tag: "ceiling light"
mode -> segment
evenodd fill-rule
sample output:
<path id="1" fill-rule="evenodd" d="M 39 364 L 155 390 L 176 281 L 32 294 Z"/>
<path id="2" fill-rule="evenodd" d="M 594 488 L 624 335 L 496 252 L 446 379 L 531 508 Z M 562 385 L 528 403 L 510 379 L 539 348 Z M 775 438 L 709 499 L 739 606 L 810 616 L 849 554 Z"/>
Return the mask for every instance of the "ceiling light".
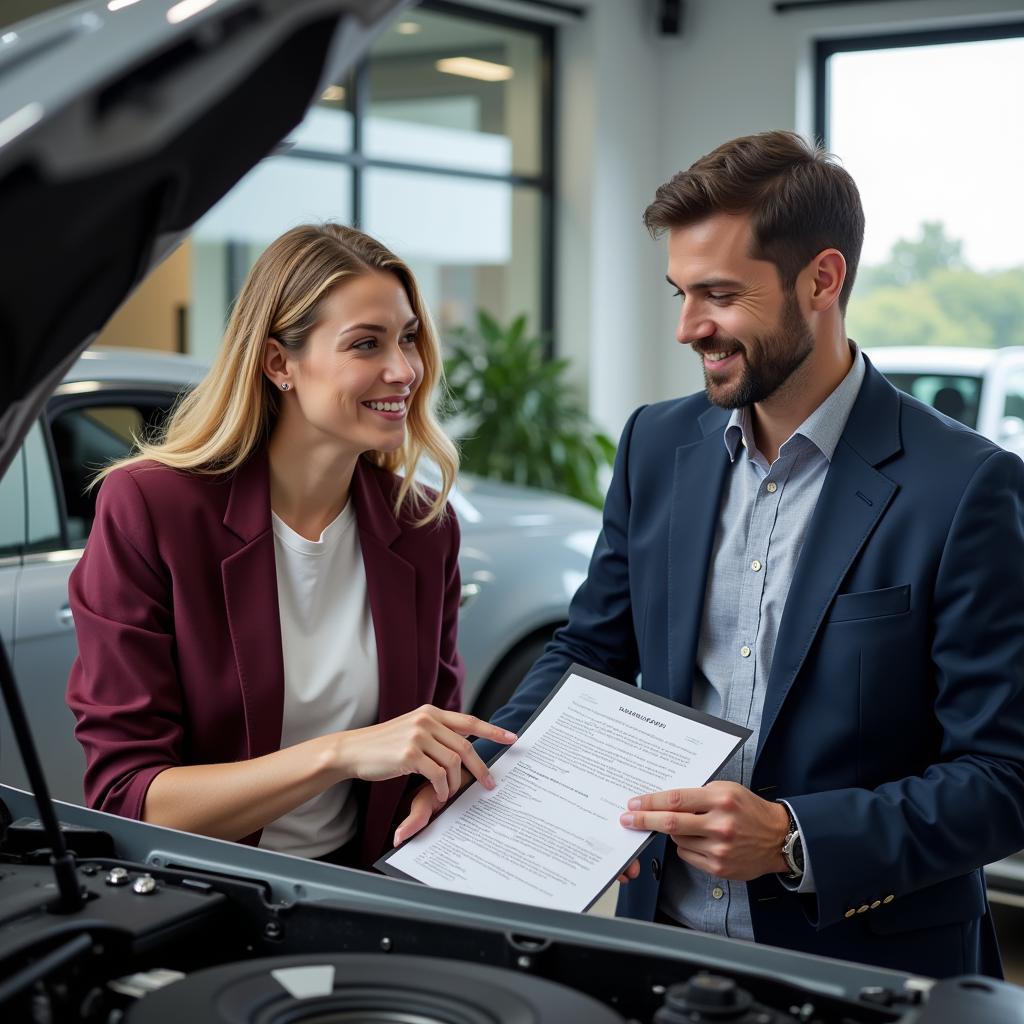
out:
<path id="1" fill-rule="evenodd" d="M 435 65 L 436 69 L 441 72 L 490 82 L 505 81 L 512 78 L 514 74 L 513 68 L 507 65 L 463 56 L 443 59 L 438 60 Z"/>
<path id="2" fill-rule="evenodd" d="M 403 35 L 414 35 L 419 33 L 422 29 L 422 24 L 409 20 L 405 20 L 396 24 L 395 29 L 396 32 Z"/>
<path id="3" fill-rule="evenodd" d="M 346 91 L 344 87 L 339 85 L 330 85 L 325 89 L 321 95 L 321 100 L 329 102 L 343 102 L 346 96 Z"/>
<path id="4" fill-rule="evenodd" d="M 107 7 L 108 11 L 113 13 L 139 2 L 139 0 L 109 0 Z"/>

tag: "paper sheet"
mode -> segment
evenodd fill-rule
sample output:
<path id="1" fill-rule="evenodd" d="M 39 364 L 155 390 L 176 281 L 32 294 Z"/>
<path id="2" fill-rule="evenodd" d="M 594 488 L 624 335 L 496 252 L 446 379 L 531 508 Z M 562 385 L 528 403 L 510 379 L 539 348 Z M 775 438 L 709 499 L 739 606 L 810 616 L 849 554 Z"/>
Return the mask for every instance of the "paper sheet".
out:
<path id="1" fill-rule="evenodd" d="M 384 872 L 445 889 L 571 911 L 585 911 L 647 842 L 651 834 L 623 828 L 618 821 L 630 797 L 673 788 L 698 787 L 707 782 L 749 735 L 748 731 L 574 665 L 519 735 L 518 742 L 499 755 L 490 768 L 498 786 L 490 792 L 476 782 L 465 790 L 425 829 L 375 865 Z"/>

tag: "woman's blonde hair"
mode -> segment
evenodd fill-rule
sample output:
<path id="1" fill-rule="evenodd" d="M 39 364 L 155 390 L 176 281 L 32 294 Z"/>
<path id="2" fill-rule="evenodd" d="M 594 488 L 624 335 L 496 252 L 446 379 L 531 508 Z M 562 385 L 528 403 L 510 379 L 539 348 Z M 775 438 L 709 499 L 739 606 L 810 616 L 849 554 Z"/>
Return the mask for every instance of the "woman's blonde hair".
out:
<path id="1" fill-rule="evenodd" d="M 419 324 L 417 346 L 423 365 L 423 376 L 409 406 L 405 443 L 393 452 L 369 452 L 365 456 L 376 465 L 403 476 L 395 501 L 396 515 L 407 502 L 414 506 L 419 526 L 440 518 L 459 466 L 456 447 L 440 428 L 433 410 L 434 393 L 443 385 L 443 369 L 437 335 L 409 267 L 379 242 L 357 230 L 333 223 L 297 226 L 275 240 L 255 262 L 235 302 L 220 352 L 205 378 L 179 401 L 161 437 L 153 441 L 139 440 L 137 455 L 104 468 L 97 481 L 117 467 L 150 459 L 172 468 L 208 475 L 231 473 L 268 440 L 278 413 L 280 396 L 263 371 L 266 338 L 273 337 L 288 351 L 300 352 L 318 321 L 323 302 L 333 287 L 349 278 L 375 271 L 393 273 L 400 281 Z M 433 498 L 413 478 L 422 455 L 427 454 L 440 469 L 441 485 Z"/>

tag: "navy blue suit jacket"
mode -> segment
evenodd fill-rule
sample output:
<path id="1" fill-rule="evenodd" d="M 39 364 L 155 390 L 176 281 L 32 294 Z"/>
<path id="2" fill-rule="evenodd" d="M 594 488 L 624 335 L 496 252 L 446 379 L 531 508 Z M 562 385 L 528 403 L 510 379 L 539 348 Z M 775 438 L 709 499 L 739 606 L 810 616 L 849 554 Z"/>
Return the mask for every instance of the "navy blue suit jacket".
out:
<path id="1" fill-rule="evenodd" d="M 800 820 L 818 894 L 797 896 L 772 873 L 748 884 L 754 933 L 761 942 L 936 976 L 973 972 L 1000 973 L 981 867 L 1024 846 L 1024 462 L 898 391 L 868 364 L 864 382 L 827 474 L 789 592 L 769 677 L 751 789 L 767 799 L 787 798 Z M 729 415 L 700 395 L 640 408 L 625 426 L 589 575 L 572 602 L 570 617 L 493 722 L 513 730 L 519 728 L 573 661 L 629 681 L 686 704 L 690 699 L 707 576 L 728 459 L 722 435 Z M 645 920 L 654 916 L 663 861 L 676 849 L 662 837 L 643 852 L 640 878 L 623 888 L 618 912 Z"/>

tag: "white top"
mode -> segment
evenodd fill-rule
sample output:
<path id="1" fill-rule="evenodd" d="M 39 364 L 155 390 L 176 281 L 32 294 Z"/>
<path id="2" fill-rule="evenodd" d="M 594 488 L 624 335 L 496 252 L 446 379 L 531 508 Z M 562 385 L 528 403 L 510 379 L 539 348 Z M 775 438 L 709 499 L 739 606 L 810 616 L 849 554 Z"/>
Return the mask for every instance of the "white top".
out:
<path id="1" fill-rule="evenodd" d="M 281 747 L 287 747 L 335 731 L 365 727 L 377 721 L 379 684 L 377 651 L 355 514 L 351 500 L 337 518 L 325 528 L 317 542 L 302 537 L 272 513 L 284 668 L 284 699 Z M 357 811 L 350 779 L 333 786 L 265 827 L 260 840 L 260 847 L 305 857 L 318 857 L 341 846 L 355 835 Z"/>

